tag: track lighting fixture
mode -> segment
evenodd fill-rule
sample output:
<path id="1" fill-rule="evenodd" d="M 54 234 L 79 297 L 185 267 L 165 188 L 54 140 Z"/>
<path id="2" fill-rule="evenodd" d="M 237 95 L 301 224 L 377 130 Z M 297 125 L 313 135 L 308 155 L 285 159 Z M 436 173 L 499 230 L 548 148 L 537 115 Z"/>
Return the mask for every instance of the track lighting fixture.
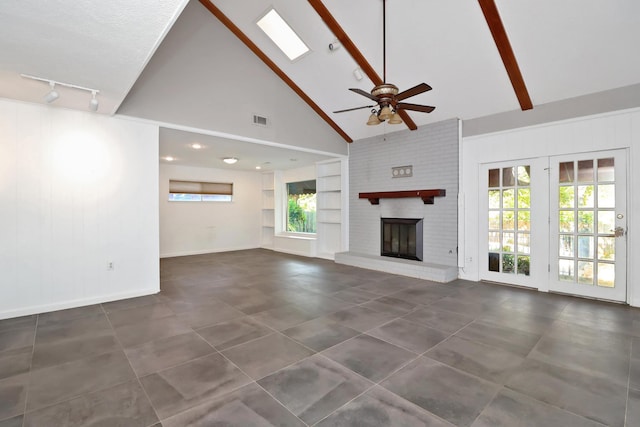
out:
<path id="1" fill-rule="evenodd" d="M 96 112 L 97 111 L 99 106 L 99 102 L 96 98 L 96 91 L 94 90 L 92 90 L 92 98 L 90 101 L 89 105 L 89 109 L 94 112 Z"/>
<path id="2" fill-rule="evenodd" d="M 53 82 L 49 82 L 50 87 L 50 91 L 46 94 L 44 98 L 45 102 L 50 103 L 54 101 L 59 98 L 59 94 L 55 89 L 55 83 Z"/>
<path id="3" fill-rule="evenodd" d="M 341 47 L 341 43 L 336 39 L 328 45 L 329 50 L 333 52 Z"/>
<path id="4" fill-rule="evenodd" d="M 23 74 L 21 74 L 21 77 L 44 82 L 48 83 L 50 87 L 50 91 L 45 95 L 44 100 L 48 103 L 52 103 L 60 97 L 59 91 L 55 90 L 55 86 L 57 85 L 79 90 L 90 92 L 92 96 L 88 106 L 89 110 L 94 112 L 98 110 L 99 104 L 99 100 L 95 97 L 101 92 L 98 90 L 80 86 L 68 83 L 59 82 L 54 80 L 46 79 L 34 76 Z"/>

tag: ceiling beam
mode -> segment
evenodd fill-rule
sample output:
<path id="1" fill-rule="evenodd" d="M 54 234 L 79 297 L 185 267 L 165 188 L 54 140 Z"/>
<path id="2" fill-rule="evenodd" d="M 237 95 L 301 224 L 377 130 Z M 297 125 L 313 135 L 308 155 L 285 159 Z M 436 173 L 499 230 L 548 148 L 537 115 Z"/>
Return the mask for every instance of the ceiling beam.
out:
<path id="1" fill-rule="evenodd" d="M 261 50 L 219 9 L 208 0 L 199 0 L 202 5 L 206 8 L 242 42 L 257 56 L 277 75 L 325 121 L 328 124 L 349 144 L 354 140 L 345 132 L 297 85 Z"/>
<path id="2" fill-rule="evenodd" d="M 311 5 L 321 18 L 362 70 L 374 84 L 376 86 L 384 83 L 382 78 L 378 75 L 374 69 L 336 20 L 326 7 L 321 0 L 308 0 Z M 399 110 L 398 113 L 404 122 L 410 130 L 416 130 L 417 126 L 405 110 Z"/>
<path id="3" fill-rule="evenodd" d="M 534 108 L 519 67 L 508 37 L 494 0 L 478 0 L 479 4 L 481 8 L 505 67 L 510 80 L 522 110 L 528 110 Z"/>

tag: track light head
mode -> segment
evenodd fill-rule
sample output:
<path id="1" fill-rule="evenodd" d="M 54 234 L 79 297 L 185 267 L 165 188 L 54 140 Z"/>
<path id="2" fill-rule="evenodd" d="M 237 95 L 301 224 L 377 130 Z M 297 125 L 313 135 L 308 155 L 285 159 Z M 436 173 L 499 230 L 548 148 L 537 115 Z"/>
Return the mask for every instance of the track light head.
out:
<path id="1" fill-rule="evenodd" d="M 336 39 L 328 45 L 329 50 L 333 52 L 341 47 L 341 43 Z"/>
<path id="2" fill-rule="evenodd" d="M 99 102 L 96 98 L 96 91 L 94 90 L 92 90 L 92 98 L 90 101 L 89 105 L 89 109 L 94 112 L 96 112 L 97 111 L 99 106 Z"/>
<path id="3" fill-rule="evenodd" d="M 44 98 L 45 102 L 50 103 L 51 103 L 59 98 L 59 94 L 55 89 L 55 83 L 51 81 L 49 83 L 51 90 L 46 94 Z"/>

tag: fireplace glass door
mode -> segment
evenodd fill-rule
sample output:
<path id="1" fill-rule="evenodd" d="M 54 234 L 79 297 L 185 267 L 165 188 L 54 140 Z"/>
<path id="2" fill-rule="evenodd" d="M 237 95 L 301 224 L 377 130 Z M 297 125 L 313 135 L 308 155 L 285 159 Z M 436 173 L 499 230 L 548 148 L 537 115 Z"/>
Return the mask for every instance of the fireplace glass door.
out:
<path id="1" fill-rule="evenodd" d="M 381 255 L 384 256 L 416 260 L 422 260 L 422 219 L 381 218 Z"/>

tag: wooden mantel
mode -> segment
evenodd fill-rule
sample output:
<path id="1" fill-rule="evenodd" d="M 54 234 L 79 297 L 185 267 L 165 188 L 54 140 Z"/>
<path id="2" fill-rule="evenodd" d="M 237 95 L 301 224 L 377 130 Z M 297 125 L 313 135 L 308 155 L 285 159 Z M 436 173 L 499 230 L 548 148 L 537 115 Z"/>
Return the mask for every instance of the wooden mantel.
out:
<path id="1" fill-rule="evenodd" d="M 368 199 L 372 205 L 378 205 L 381 198 L 405 198 L 418 197 L 422 199 L 424 204 L 434 204 L 434 197 L 445 197 L 447 191 L 443 189 L 428 189 L 426 190 L 393 191 L 383 192 L 377 192 L 359 193 L 359 199 Z"/>

